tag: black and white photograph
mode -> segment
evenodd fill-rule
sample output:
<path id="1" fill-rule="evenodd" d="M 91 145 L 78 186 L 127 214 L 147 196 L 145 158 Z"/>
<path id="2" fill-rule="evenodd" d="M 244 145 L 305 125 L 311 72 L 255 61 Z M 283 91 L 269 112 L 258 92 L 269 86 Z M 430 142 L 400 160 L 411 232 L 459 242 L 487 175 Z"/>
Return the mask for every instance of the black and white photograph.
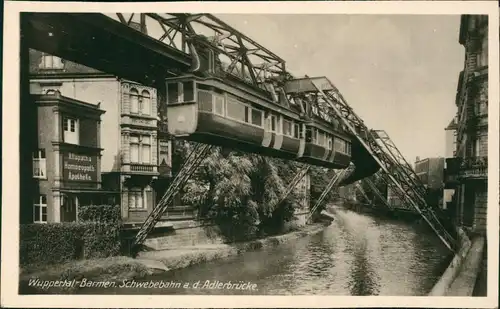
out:
<path id="1" fill-rule="evenodd" d="M 324 5 L 314 10 L 314 3 L 302 3 L 304 9 L 295 11 L 281 4 L 252 11 L 252 2 L 225 12 L 222 5 L 194 6 L 122 3 L 118 6 L 38 3 L 32 8 L 11 4 L 13 25 L 3 29 L 15 38 L 3 46 L 16 52 L 4 56 L 4 64 L 11 61 L 12 73 L 4 73 L 4 92 L 4 114 L 3 136 L 11 135 L 12 146 L 4 140 L 3 180 L 2 237 L 2 286 L 9 286 L 9 295 L 2 295 L 2 305 L 33 304 L 28 297 L 51 297 L 49 304 L 62 297 L 75 306 L 89 305 L 104 296 L 125 306 L 163 296 L 188 296 L 183 305 L 200 298 L 201 307 L 215 304 L 203 296 L 336 296 L 354 307 L 357 296 L 372 296 L 394 306 L 420 306 L 413 298 L 431 303 L 455 298 L 453 308 L 498 308 L 498 86 L 499 11 L 495 2 L 474 2 L 478 6 L 444 3 L 416 11 L 393 5 L 375 12 Z M 219 306 L 251 304 L 252 297 L 243 302 L 229 298 Z M 301 306 L 323 306 L 320 300 L 309 300 Z M 330 297 L 327 306 L 345 306 Z M 299 304 L 291 298 L 286 302 L 293 307 Z"/>

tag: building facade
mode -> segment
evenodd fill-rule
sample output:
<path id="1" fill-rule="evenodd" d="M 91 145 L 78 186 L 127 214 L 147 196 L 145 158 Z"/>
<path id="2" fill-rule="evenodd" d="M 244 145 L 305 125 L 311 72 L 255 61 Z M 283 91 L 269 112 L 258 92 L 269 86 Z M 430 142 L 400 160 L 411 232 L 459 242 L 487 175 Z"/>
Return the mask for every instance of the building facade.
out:
<path id="1" fill-rule="evenodd" d="M 89 196 L 93 196 L 95 200 L 107 202 L 107 198 L 113 198 L 113 194 L 107 197 L 101 186 L 101 161 L 100 134 L 101 116 L 104 112 L 99 106 L 65 97 L 56 91 L 49 91 L 44 94 L 32 96 L 32 104 L 36 104 L 37 116 L 37 148 L 33 153 L 33 178 L 35 183 L 33 195 L 33 215 L 32 222 L 37 223 L 70 222 L 77 221 L 77 209 L 80 202 L 86 203 Z"/>
<path id="2" fill-rule="evenodd" d="M 452 213 L 453 211 L 453 203 L 455 196 L 454 197 L 456 186 L 456 178 L 454 174 L 449 172 L 454 170 L 454 158 L 456 149 L 457 139 L 457 127 L 456 118 L 454 117 L 449 124 L 445 129 L 445 163 L 443 177 L 444 177 L 443 181 L 444 183 L 442 203 L 442 208 Z"/>
<path id="3" fill-rule="evenodd" d="M 464 68 L 459 77 L 456 98 L 457 113 L 456 117 L 457 121 L 456 131 L 457 139 L 454 159 L 448 170 L 448 174 L 456 176 L 457 181 L 455 194 L 456 198 L 455 212 L 456 224 L 475 232 L 484 233 L 486 229 L 487 193 L 488 139 L 488 17 L 479 15 L 463 15 L 461 19 L 459 39 L 459 43 L 464 46 L 465 52 Z"/>
<path id="4" fill-rule="evenodd" d="M 40 96 L 56 92 L 69 100 L 84 101 L 106 112 L 102 114 L 98 136 L 102 150 L 97 164 L 100 172 L 98 182 L 102 190 L 119 193 L 114 202 L 121 204 L 123 221 L 130 223 L 141 223 L 156 205 L 158 187 L 169 185 L 163 179 L 170 177 L 171 153 L 171 144 L 167 136 L 160 134 L 158 128 L 158 101 L 156 89 L 118 78 L 118 77 L 89 68 L 85 66 L 34 50 L 30 50 L 30 94 Z M 90 129 L 75 113 L 74 122 L 69 122 L 76 135 L 85 136 Z M 39 119 L 41 123 L 50 121 L 50 112 Z M 95 203 L 93 199 L 87 203 Z"/>
<path id="5" fill-rule="evenodd" d="M 435 158 L 431 158 L 419 159 L 415 162 L 415 172 L 424 186 L 428 189 L 433 190 L 437 190 L 442 189 L 443 183 L 443 174 L 445 161 L 444 158 L 439 157 Z"/>

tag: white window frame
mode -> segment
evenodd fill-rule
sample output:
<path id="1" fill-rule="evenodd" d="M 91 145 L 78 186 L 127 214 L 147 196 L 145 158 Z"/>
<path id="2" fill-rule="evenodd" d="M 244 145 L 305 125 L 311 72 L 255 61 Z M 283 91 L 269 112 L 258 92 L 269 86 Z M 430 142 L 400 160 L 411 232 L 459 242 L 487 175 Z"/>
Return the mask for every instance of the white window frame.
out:
<path id="1" fill-rule="evenodd" d="M 75 117 L 69 116 L 63 116 L 63 139 L 65 143 L 79 145 L 79 119 Z M 71 131 L 71 121 L 74 121 L 74 131 Z M 73 136 L 73 139 L 68 137 L 70 137 Z"/>
<path id="2" fill-rule="evenodd" d="M 284 119 L 284 117 L 282 121 L 283 125 L 283 135 L 294 138 L 294 136 L 295 122 L 293 120 L 289 119 Z M 284 129 L 285 123 L 285 122 L 289 123 L 290 132 L 287 134 Z"/>
<path id="3" fill-rule="evenodd" d="M 52 55 L 43 53 L 41 58 L 41 62 L 40 63 L 39 68 L 44 69 L 46 69 L 51 70 L 49 69 L 59 70 L 64 68 L 64 64 L 62 58 Z M 50 61 L 46 61 L 49 60 L 50 58 Z"/>
<path id="4" fill-rule="evenodd" d="M 234 98 L 230 98 L 230 97 L 226 95 L 225 102 L 226 102 L 225 107 L 225 114 L 226 118 L 239 122 L 241 122 L 245 123 L 245 121 L 237 118 L 235 118 L 229 115 L 229 108 L 230 104 L 236 104 L 242 107 L 243 107 L 244 111 L 243 116 L 246 118 L 248 116 L 246 106 L 241 102 Z"/>
<path id="5" fill-rule="evenodd" d="M 39 194 L 38 200 L 34 202 L 33 207 L 33 222 L 36 223 L 46 224 L 48 221 L 48 216 L 47 199 L 47 195 L 43 194 Z M 36 220 L 35 214 L 36 214 L 37 207 L 39 207 L 39 220 Z M 44 222 L 43 217 L 43 210 L 45 210 L 46 219 Z M 43 201 L 44 197 L 45 199 L 45 204 Z"/>
<path id="6" fill-rule="evenodd" d="M 46 153 L 44 148 L 41 148 L 34 152 L 32 156 L 33 162 L 33 177 L 39 179 L 47 179 L 46 160 Z M 34 172 L 37 171 L 39 172 Z"/>
<path id="7" fill-rule="evenodd" d="M 276 133 L 278 133 L 278 130 L 277 130 L 279 126 L 278 122 L 278 118 L 277 115 L 271 114 L 270 114 L 268 118 L 269 124 L 269 128 L 268 126 L 269 132 Z M 275 119 L 275 123 L 274 130 L 272 126 L 273 123 L 273 119 Z"/>
<path id="8" fill-rule="evenodd" d="M 226 105 L 227 99 L 225 95 L 209 92 L 212 96 L 212 113 L 219 116 L 224 117 L 226 117 L 226 109 L 227 111 Z M 216 108 L 217 98 L 220 100 L 222 100 L 222 113 L 218 113 Z"/>
<path id="9" fill-rule="evenodd" d="M 243 103 L 243 104 L 247 106 L 247 120 L 248 118 L 249 122 L 244 122 L 247 124 L 255 127 L 262 128 L 263 128 L 265 124 L 264 115 L 264 111 L 250 106 Z M 260 112 L 261 117 L 261 124 L 260 126 L 252 123 L 252 111 L 254 110 Z"/>
<path id="10" fill-rule="evenodd" d="M 135 187 L 130 189 L 128 195 L 128 206 L 129 210 L 135 210 L 142 211 L 147 210 L 147 204 L 146 193 L 144 188 L 139 188 Z M 140 207 L 138 207 L 137 198 L 139 197 L 141 202 Z M 134 203 L 132 203 L 132 198 L 134 199 Z"/>
<path id="11" fill-rule="evenodd" d="M 152 156 L 153 146 L 152 148 L 153 142 L 153 137 L 152 135 L 142 134 L 131 134 L 130 137 L 129 147 L 130 157 L 130 163 L 133 164 L 153 164 Z M 149 162 L 144 162 L 143 159 L 143 145 L 149 145 Z M 132 161 L 132 154 L 131 156 L 132 151 L 132 147 L 131 147 L 133 144 L 138 145 L 138 152 L 137 161 Z M 143 137 L 149 137 L 149 143 L 144 143 L 143 139 L 145 138 Z M 132 137 L 136 137 L 138 140 L 136 144 L 136 142 L 132 142 Z"/>

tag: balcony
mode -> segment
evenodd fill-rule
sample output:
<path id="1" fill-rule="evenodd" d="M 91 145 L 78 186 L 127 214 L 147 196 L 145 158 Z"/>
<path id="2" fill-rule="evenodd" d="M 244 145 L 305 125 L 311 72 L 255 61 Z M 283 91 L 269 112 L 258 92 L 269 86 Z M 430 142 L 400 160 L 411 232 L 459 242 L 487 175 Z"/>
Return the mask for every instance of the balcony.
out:
<path id="1" fill-rule="evenodd" d="M 160 219 L 165 220 L 173 221 L 180 220 L 192 220 L 196 218 L 197 216 L 197 211 L 195 207 L 193 206 L 169 206 L 165 211 Z"/>
<path id="2" fill-rule="evenodd" d="M 459 174 L 459 178 L 464 179 L 487 179 L 488 162 L 487 157 L 469 157 L 467 158 L 462 158 L 460 164 Z"/>
<path id="3" fill-rule="evenodd" d="M 122 165 L 122 172 L 128 172 L 132 174 L 140 174 L 153 175 L 157 175 L 158 173 L 158 169 L 157 165 L 141 163 L 126 163 Z"/>

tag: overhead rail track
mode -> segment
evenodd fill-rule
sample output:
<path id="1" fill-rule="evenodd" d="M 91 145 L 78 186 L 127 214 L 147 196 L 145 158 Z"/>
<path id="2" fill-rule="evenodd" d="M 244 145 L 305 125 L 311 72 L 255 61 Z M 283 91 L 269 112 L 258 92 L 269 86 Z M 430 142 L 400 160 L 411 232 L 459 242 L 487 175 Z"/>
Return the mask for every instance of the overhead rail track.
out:
<path id="1" fill-rule="evenodd" d="M 395 161 L 391 155 L 389 154 L 380 146 L 372 132 L 367 128 L 362 119 L 358 117 L 351 107 L 347 103 L 335 86 L 325 77 L 309 78 L 310 83 L 316 88 L 316 93 L 320 102 L 325 105 L 325 109 L 339 116 L 343 123 L 350 131 L 370 153 L 380 166 L 385 174 L 381 179 L 390 180 L 396 189 L 395 192 L 403 202 L 413 206 L 415 210 L 419 213 L 449 250 L 454 250 L 455 239 L 450 235 L 435 214 L 434 210 L 426 203 L 415 187 L 412 180 L 404 170 L 400 163 Z M 366 133 L 361 135 L 356 128 L 360 128 Z"/>

